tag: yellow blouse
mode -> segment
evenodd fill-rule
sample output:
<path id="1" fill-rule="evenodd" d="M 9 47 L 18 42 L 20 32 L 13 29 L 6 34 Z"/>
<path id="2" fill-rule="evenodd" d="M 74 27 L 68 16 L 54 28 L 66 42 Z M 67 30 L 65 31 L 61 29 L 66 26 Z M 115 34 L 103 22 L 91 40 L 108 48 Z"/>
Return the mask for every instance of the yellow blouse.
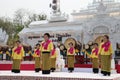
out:
<path id="1" fill-rule="evenodd" d="M 35 51 L 37 50 L 35 48 L 34 52 L 33 57 L 40 57 L 41 55 L 42 54 L 38 55 L 37 55 Z"/>
<path id="2" fill-rule="evenodd" d="M 95 52 L 94 53 L 92 52 L 96 49 L 94 48 L 93 47 L 90 57 L 93 58 L 98 58 L 98 54 L 97 56 Z"/>
<path id="3" fill-rule="evenodd" d="M 108 51 L 104 51 L 104 47 L 103 49 L 102 46 L 104 43 L 101 43 L 99 49 L 99 54 L 102 55 L 112 55 L 113 54 L 113 50 L 112 45 L 111 43 L 108 49 Z"/>
<path id="4" fill-rule="evenodd" d="M 75 49 L 73 50 L 73 54 L 70 53 L 69 50 L 71 48 L 68 48 L 67 51 L 67 55 L 71 55 L 75 55 Z"/>
<path id="5" fill-rule="evenodd" d="M 13 51 L 18 47 L 14 47 L 12 51 L 12 55 L 13 59 L 21 59 L 25 56 L 23 46 L 20 52 L 20 54 L 18 54 L 15 52 Z"/>
<path id="6" fill-rule="evenodd" d="M 57 52 L 56 49 L 54 55 L 51 55 L 51 58 L 56 58 L 57 56 Z"/>
<path id="7" fill-rule="evenodd" d="M 47 51 L 50 52 L 53 50 L 53 42 L 51 41 L 48 45 L 47 49 L 44 49 L 44 46 L 42 45 L 45 41 L 44 40 L 41 44 L 40 48 L 41 52 Z"/>

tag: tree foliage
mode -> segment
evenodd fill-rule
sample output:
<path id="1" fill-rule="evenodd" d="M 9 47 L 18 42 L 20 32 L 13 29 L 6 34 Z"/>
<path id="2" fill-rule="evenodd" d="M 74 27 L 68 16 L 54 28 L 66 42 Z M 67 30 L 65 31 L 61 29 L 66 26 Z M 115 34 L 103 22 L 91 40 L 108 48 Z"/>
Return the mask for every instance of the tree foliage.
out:
<path id="1" fill-rule="evenodd" d="M 23 29 L 23 28 L 28 27 L 31 22 L 36 21 L 45 20 L 47 16 L 44 14 L 37 14 L 32 12 L 25 9 L 19 9 L 17 10 L 16 10 L 14 14 L 14 18 L 12 19 L 11 19 L 7 17 L 8 18 L 4 17 L 0 17 L 0 28 L 1 28 L 5 31 L 7 31 L 5 32 L 9 35 L 8 44 L 8 45 L 12 45 L 15 40 L 19 39 L 18 33 Z"/>

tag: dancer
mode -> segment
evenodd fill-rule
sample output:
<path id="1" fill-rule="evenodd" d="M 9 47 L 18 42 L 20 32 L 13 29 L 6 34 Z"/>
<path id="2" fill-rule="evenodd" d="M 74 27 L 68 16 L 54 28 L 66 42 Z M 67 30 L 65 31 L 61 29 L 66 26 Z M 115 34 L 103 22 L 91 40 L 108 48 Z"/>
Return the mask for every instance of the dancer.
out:
<path id="1" fill-rule="evenodd" d="M 16 41 L 16 45 L 13 49 L 12 54 L 13 63 L 12 66 L 12 72 L 16 73 L 20 73 L 20 68 L 21 60 L 23 59 L 24 55 L 24 51 L 23 46 L 22 46 L 20 41 L 18 41 L 20 40 Z"/>
<path id="2" fill-rule="evenodd" d="M 53 49 L 53 42 L 48 38 L 50 38 L 50 34 L 49 33 L 45 33 L 44 36 L 44 40 L 41 44 L 40 49 L 42 53 L 42 74 L 50 74 L 50 54 Z"/>
<path id="3" fill-rule="evenodd" d="M 36 50 L 35 48 L 33 56 L 35 59 L 35 72 L 39 72 L 41 69 L 41 57 L 40 44 L 36 44 Z"/>
<path id="4" fill-rule="evenodd" d="M 51 70 L 53 73 L 56 69 L 56 61 L 57 53 L 55 45 L 54 44 L 54 49 L 52 50 L 50 59 L 51 61 Z"/>
<path id="5" fill-rule="evenodd" d="M 91 55 L 90 57 L 92 58 L 92 63 L 93 73 L 98 73 L 99 71 L 99 63 L 98 54 L 99 48 L 98 50 L 98 45 L 99 44 L 95 43 L 93 45 L 94 49 L 93 47 Z"/>
<path id="6" fill-rule="evenodd" d="M 69 43 L 69 48 L 67 50 L 67 58 L 68 66 L 68 70 L 69 72 L 73 72 L 74 68 L 74 60 L 75 50 L 72 42 Z"/>
<path id="7" fill-rule="evenodd" d="M 112 45 L 109 39 L 109 36 L 108 35 L 104 35 L 104 41 L 101 45 L 99 51 L 100 56 L 101 54 L 101 71 L 104 76 L 108 76 L 106 75 L 110 76 L 111 72 L 111 60 L 113 52 Z"/>

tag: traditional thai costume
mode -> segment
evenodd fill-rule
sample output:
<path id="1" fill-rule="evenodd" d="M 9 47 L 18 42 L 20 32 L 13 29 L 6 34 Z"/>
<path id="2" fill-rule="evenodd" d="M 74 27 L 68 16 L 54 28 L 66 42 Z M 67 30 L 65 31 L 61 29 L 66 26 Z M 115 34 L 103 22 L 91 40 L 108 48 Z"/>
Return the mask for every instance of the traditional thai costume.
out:
<path id="1" fill-rule="evenodd" d="M 99 51 L 99 52 L 101 56 L 101 72 L 105 75 L 110 75 L 111 73 L 110 74 L 111 70 L 111 57 L 113 52 L 112 45 L 110 41 L 108 41 L 106 42 L 101 44 Z"/>
<path id="2" fill-rule="evenodd" d="M 35 49 L 34 52 L 33 56 L 35 59 L 35 72 L 39 72 L 41 69 L 41 53 L 40 49 Z"/>
<path id="3" fill-rule="evenodd" d="M 51 40 L 46 40 L 48 41 L 43 41 L 41 44 L 40 49 L 42 53 L 42 74 L 50 74 L 50 54 L 53 49 L 53 44 Z"/>
<path id="4" fill-rule="evenodd" d="M 12 72 L 16 73 L 20 73 L 20 68 L 21 60 L 23 59 L 24 55 L 24 50 L 22 46 L 21 45 L 17 47 L 15 47 L 13 48 L 12 55 L 13 61 L 12 68 Z"/>
<path id="5" fill-rule="evenodd" d="M 99 71 L 99 61 L 98 56 L 99 54 L 98 53 L 99 49 L 97 48 L 93 48 L 92 51 L 91 55 L 92 61 L 92 65 L 93 71 L 94 73 L 98 73 Z"/>
<path id="6" fill-rule="evenodd" d="M 75 51 L 74 47 L 70 47 L 72 48 L 68 48 L 67 51 L 67 59 L 68 67 L 68 71 L 72 72 L 74 69 L 74 64 L 75 56 L 74 58 L 75 52 Z"/>

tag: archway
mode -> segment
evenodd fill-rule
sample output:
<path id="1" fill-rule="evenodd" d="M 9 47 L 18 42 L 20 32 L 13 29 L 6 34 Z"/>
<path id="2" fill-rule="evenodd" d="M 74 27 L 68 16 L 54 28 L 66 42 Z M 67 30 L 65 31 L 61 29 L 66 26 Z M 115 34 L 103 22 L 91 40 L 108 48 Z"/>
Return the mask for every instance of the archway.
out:
<path id="1" fill-rule="evenodd" d="M 93 29 L 93 34 L 108 34 L 109 32 L 109 28 L 105 26 L 98 26 L 94 28 Z"/>

